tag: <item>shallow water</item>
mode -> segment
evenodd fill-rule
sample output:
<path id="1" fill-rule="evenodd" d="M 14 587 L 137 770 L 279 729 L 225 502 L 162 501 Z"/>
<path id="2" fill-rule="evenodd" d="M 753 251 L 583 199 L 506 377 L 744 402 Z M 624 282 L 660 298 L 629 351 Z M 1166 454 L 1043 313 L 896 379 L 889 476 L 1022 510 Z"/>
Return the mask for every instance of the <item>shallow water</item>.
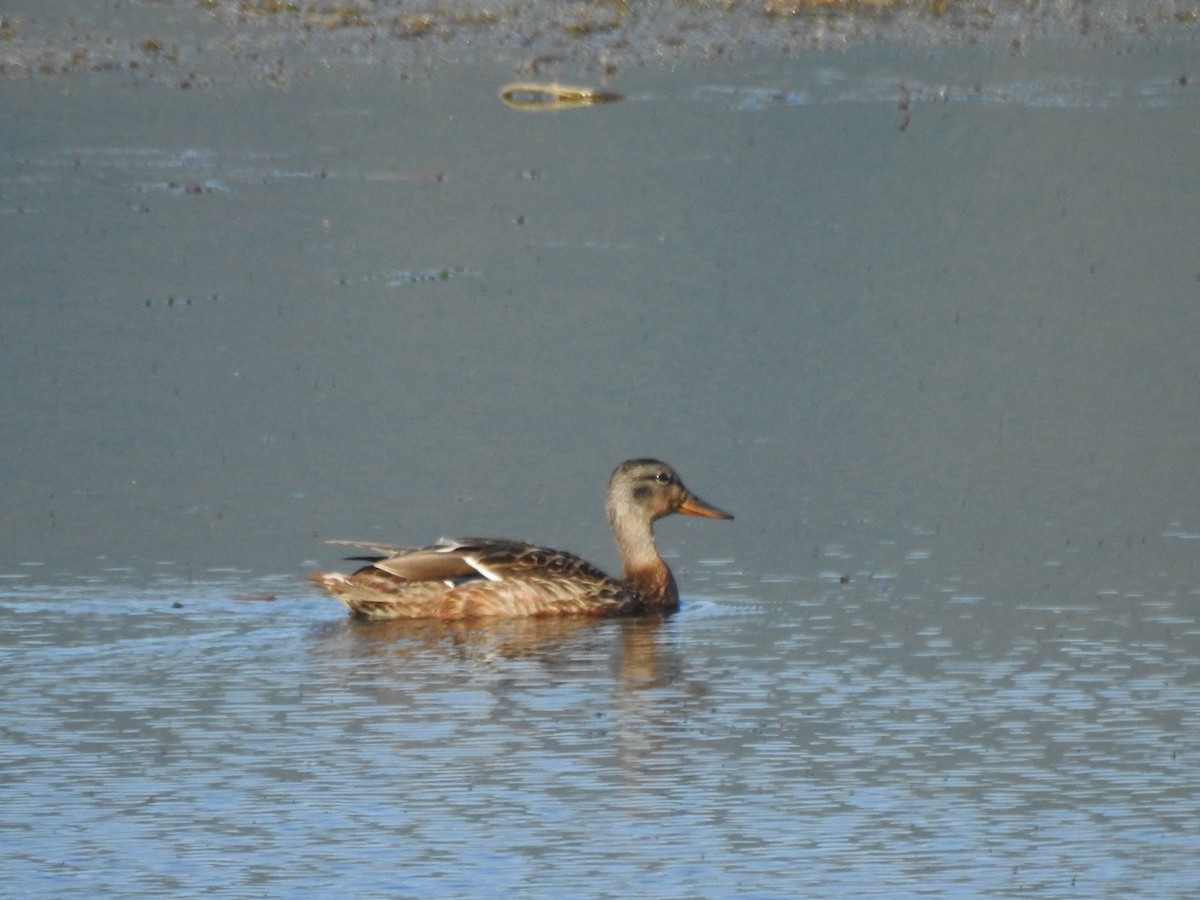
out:
<path id="1" fill-rule="evenodd" d="M 0 815 L 10 891 L 278 893 L 451 894 L 572 892 L 778 896 L 846 891 L 887 896 L 924 893 L 1185 895 L 1195 888 L 1197 711 L 1200 707 L 1200 633 L 1182 601 L 1118 599 L 1060 607 L 932 593 L 905 597 L 880 581 L 848 586 L 795 584 L 786 601 L 700 595 L 669 621 L 489 625 L 359 624 L 339 618 L 323 600 L 233 601 L 213 589 L 6 595 L 4 794 Z"/>
<path id="2" fill-rule="evenodd" d="M 15 894 L 99 893 L 741 896 L 975 894 L 1190 895 L 1200 843 L 1200 534 L 1197 215 L 1200 179 L 1191 150 L 1200 121 L 1190 42 L 1129 47 L 1007 55 L 979 49 L 914 54 L 892 49 L 622 73 L 623 102 L 547 116 L 514 112 L 495 96 L 512 72 L 471 65 L 396 79 L 394 71 L 334 67 L 286 90 L 168 91 L 120 77 L 0 83 L 6 118 L 0 162 L 0 364 L 5 503 L 0 507 L 1 837 L 6 888 Z M 600 493 L 619 459 L 648 453 L 671 460 L 698 495 L 738 515 L 735 522 L 664 520 L 658 530 L 685 597 L 682 612 L 664 621 L 458 625 L 354 623 L 302 581 L 306 569 L 337 563 L 326 537 L 413 543 L 460 532 L 505 535 L 570 548 L 613 567 Z"/>

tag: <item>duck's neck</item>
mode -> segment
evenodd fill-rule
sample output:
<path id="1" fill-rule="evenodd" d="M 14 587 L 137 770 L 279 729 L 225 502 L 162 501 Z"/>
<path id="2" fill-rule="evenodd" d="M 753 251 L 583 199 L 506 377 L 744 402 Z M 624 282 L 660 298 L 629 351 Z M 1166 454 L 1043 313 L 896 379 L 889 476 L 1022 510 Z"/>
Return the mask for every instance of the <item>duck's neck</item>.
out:
<path id="1" fill-rule="evenodd" d="M 608 514 L 623 567 L 623 579 L 628 583 L 649 603 L 657 607 L 674 608 L 678 603 L 678 593 L 672 573 L 657 551 L 649 520 L 629 514 L 610 506 Z"/>

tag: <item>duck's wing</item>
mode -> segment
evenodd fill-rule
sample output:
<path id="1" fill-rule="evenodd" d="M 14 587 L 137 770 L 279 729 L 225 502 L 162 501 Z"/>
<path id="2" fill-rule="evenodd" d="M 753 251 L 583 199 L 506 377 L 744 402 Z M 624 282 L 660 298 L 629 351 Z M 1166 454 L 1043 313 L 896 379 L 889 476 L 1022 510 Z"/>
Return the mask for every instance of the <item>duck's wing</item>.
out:
<path id="1" fill-rule="evenodd" d="M 596 566 L 570 553 L 533 544 L 507 540 L 464 538 L 444 542 L 438 546 L 447 546 L 450 552 L 467 560 L 473 568 L 486 578 L 494 581 L 533 578 L 550 580 L 599 583 L 612 581 L 608 575 Z"/>
<path id="2" fill-rule="evenodd" d="M 592 582 L 608 582 L 610 578 L 597 567 L 569 553 L 518 541 L 482 538 L 443 538 L 436 543 L 422 548 L 394 547 L 367 542 L 345 541 L 331 541 L 336 544 L 363 548 L 380 555 L 368 557 L 352 557 L 371 563 L 373 567 L 409 581 L 433 581 L 456 582 L 479 578 L 496 582 L 534 577 Z"/>
<path id="3" fill-rule="evenodd" d="M 467 558 L 455 552 L 458 548 L 456 542 L 444 540 L 427 547 L 402 547 L 365 542 L 342 540 L 332 541 L 328 543 L 365 549 L 377 555 L 346 557 L 348 559 L 370 563 L 372 567 L 410 581 L 453 581 L 474 577 L 479 577 L 483 574 L 473 567 Z"/>
<path id="4" fill-rule="evenodd" d="M 358 556 L 346 557 L 346 559 L 370 559 L 377 558 L 382 559 L 410 552 L 418 548 L 379 544 L 372 542 L 365 542 L 349 540 L 326 540 L 327 544 L 359 548 L 372 551 L 376 556 L 372 557 Z"/>

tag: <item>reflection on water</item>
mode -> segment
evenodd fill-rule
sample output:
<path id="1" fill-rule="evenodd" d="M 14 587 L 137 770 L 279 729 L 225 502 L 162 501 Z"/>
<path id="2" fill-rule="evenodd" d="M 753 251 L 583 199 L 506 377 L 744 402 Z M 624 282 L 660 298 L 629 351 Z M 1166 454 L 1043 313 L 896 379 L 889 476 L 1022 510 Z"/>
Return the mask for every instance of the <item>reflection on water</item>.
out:
<path id="1" fill-rule="evenodd" d="M 25 894 L 68 881 L 77 890 L 135 895 L 182 889 L 236 895 L 251 891 L 476 894 L 490 891 L 794 895 L 854 889 L 893 895 L 924 890 L 1009 894 L 1018 890 L 1177 894 L 1193 886 L 1198 788 L 1195 750 L 1200 732 L 1200 639 L 1194 595 L 1093 604 L 1005 603 L 896 586 L 904 600 L 869 579 L 835 586 L 819 580 L 767 584 L 754 600 L 718 594 L 687 600 L 681 614 L 662 620 L 487 623 L 358 622 L 335 614 L 336 605 L 282 591 L 279 584 L 128 592 L 8 590 L 0 598 L 6 679 L 0 827 L 10 891 Z M 234 593 L 279 599 L 258 604 L 229 599 Z"/>
<path id="2" fill-rule="evenodd" d="M 664 621 L 657 617 L 610 621 L 584 617 L 463 620 L 385 620 L 370 622 L 348 617 L 320 627 L 318 653 L 359 658 L 378 655 L 394 661 L 399 667 L 409 665 L 412 659 L 431 654 L 485 665 L 490 660 L 532 659 L 549 672 L 568 674 L 581 667 L 589 669 L 614 652 L 608 629 L 619 626 L 621 637 L 613 674 L 623 683 L 657 683 L 662 675 L 659 648 L 655 636 Z"/>

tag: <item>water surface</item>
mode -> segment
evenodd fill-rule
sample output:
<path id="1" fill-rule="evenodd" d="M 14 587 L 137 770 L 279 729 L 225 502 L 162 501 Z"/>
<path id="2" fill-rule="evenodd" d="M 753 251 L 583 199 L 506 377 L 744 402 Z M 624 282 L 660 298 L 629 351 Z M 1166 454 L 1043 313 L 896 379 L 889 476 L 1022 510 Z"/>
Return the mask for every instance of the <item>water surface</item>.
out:
<path id="1" fill-rule="evenodd" d="M 12 893 L 216 894 L 773 896 L 919 893 L 1186 896 L 1197 888 L 1200 714 L 1200 480 L 1199 271 L 1194 43 L 1148 41 L 1128 47 L 906 52 L 880 45 L 848 53 L 621 72 L 622 103 L 552 115 L 519 114 L 496 98 L 512 70 L 465 65 L 399 78 L 393 69 L 335 65 L 288 87 L 173 92 L 125 75 L 1 82 L 0 241 L 0 426 L 3 436 L 0 831 Z M 409 543 L 474 532 L 543 541 L 615 566 L 600 501 L 607 475 L 622 457 L 665 457 L 700 495 L 737 515 L 736 522 L 664 520 L 658 532 L 683 590 L 682 612 L 661 622 L 359 625 L 303 582 L 308 568 L 337 564 L 326 537 Z"/>

